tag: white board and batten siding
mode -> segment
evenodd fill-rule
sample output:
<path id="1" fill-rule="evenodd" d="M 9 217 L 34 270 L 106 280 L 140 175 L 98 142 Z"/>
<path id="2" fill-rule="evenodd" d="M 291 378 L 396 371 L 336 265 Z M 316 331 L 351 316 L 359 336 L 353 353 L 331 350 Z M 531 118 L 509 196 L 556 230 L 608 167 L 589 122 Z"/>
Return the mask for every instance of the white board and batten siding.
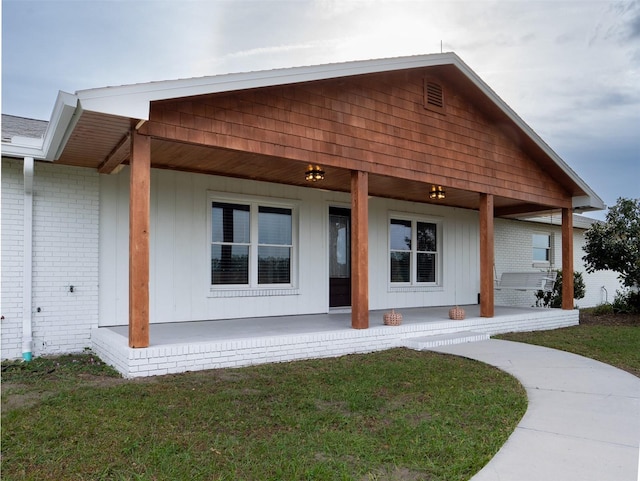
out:
<path id="1" fill-rule="evenodd" d="M 329 311 L 328 250 L 328 212 L 330 206 L 350 207 L 350 194 L 235 179 L 153 169 L 151 180 L 151 200 L 150 319 L 151 323 L 322 313 Z M 371 198 L 369 206 L 369 309 L 379 309 L 476 303 L 479 286 L 479 260 L 478 217 L 476 212 L 430 205 Z M 211 291 L 210 283 L 210 245 L 209 222 L 211 196 L 257 199 L 266 202 L 274 200 L 295 206 L 297 226 L 294 230 L 294 287 L 251 292 L 241 289 Z M 129 177 L 127 168 L 118 174 L 100 177 L 100 326 L 127 324 L 128 314 L 128 211 Z M 391 213 L 437 220 L 441 229 L 440 257 L 442 272 L 439 286 L 395 288 L 389 284 L 389 220 Z"/>

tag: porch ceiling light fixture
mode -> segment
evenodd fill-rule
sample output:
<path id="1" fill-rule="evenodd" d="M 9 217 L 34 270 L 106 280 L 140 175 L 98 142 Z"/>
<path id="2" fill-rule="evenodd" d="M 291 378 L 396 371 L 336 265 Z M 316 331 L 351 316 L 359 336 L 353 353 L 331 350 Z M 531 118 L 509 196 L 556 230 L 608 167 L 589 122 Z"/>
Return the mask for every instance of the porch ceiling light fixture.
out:
<path id="1" fill-rule="evenodd" d="M 309 166 L 305 174 L 305 178 L 307 181 L 316 182 L 320 180 L 324 180 L 325 176 L 325 171 L 321 169 L 320 165 L 309 165 Z"/>
<path id="2" fill-rule="evenodd" d="M 435 200 L 440 200 L 445 199 L 446 194 L 445 191 L 442 186 L 438 186 L 432 185 L 429 194 L 429 198 Z"/>

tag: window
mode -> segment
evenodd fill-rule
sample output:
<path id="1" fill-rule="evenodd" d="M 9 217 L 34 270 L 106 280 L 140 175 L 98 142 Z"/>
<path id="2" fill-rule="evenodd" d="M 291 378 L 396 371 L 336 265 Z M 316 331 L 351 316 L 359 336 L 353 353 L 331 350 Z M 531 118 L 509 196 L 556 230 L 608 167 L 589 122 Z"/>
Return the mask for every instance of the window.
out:
<path id="1" fill-rule="evenodd" d="M 439 277 L 438 223 L 416 220 L 391 218 L 389 227 L 390 265 L 390 283 L 415 285 L 413 284 L 437 284 Z"/>
<path id="2" fill-rule="evenodd" d="M 211 285 L 216 286 L 245 286 L 254 287 L 268 285 L 292 285 L 293 231 L 293 209 L 289 207 L 272 206 L 257 202 L 238 203 L 211 201 Z"/>
<path id="3" fill-rule="evenodd" d="M 248 284 L 249 280 L 250 221 L 250 209 L 248 205 L 229 204 L 213 202 L 212 207 L 212 236 L 211 259 L 211 284 Z"/>
<path id="4" fill-rule="evenodd" d="M 551 236 L 548 234 L 544 234 L 536 233 L 532 235 L 532 245 L 533 247 L 532 252 L 533 262 L 545 262 L 549 263 L 551 260 Z"/>
<path id="5" fill-rule="evenodd" d="M 291 278 L 292 221 L 292 213 L 291 209 L 258 206 L 258 225 L 259 236 L 258 247 L 258 284 L 290 284 Z"/>

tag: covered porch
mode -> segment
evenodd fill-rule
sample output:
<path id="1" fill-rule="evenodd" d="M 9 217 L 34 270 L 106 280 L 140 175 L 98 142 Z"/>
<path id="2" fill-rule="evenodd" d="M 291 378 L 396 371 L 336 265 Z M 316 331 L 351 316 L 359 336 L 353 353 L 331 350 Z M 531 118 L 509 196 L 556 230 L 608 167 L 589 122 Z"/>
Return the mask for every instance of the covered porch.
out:
<path id="1" fill-rule="evenodd" d="M 408 338 L 468 331 L 487 333 L 548 328 L 578 323 L 573 306 L 573 212 L 599 208 L 602 201 L 456 54 L 439 54 L 170 81 L 81 91 L 62 103 L 70 115 L 56 163 L 95 169 L 100 175 L 100 327 L 93 329 L 92 344 L 98 354 L 128 377 L 373 351 L 402 345 Z M 561 264 L 564 276 L 561 311 L 504 310 L 494 304 L 494 220 L 552 212 L 562 213 Z M 349 212 L 349 235 L 340 263 L 349 271 L 340 277 L 350 298 L 338 304 L 332 302 L 332 265 L 331 208 Z M 288 235 L 284 239 L 261 232 L 260 215 L 278 217 Z M 474 302 L 463 322 L 447 320 L 446 308 L 420 307 Z M 382 326 L 382 310 L 401 306 L 406 321 L 399 327 Z M 334 314 L 334 306 L 351 306 L 348 312 Z"/>
<path id="2" fill-rule="evenodd" d="M 144 348 L 130 348 L 128 342 L 128 326 L 120 326 L 95 328 L 92 333 L 93 350 L 106 362 L 112 365 L 127 378 L 142 377 L 192 371 L 336 356 L 377 351 L 402 346 L 414 348 L 429 347 L 486 339 L 491 335 L 508 332 L 554 329 L 578 324 L 578 310 L 523 308 L 496 306 L 494 318 L 481 317 L 480 305 L 467 305 L 465 321 L 449 320 L 447 307 L 413 308 L 402 309 L 403 321 L 400 326 L 386 326 L 383 322 L 384 311 L 369 311 L 370 328 L 365 330 L 351 329 L 351 311 L 345 310 L 322 314 L 151 324 L 150 329 L 150 344 Z"/>

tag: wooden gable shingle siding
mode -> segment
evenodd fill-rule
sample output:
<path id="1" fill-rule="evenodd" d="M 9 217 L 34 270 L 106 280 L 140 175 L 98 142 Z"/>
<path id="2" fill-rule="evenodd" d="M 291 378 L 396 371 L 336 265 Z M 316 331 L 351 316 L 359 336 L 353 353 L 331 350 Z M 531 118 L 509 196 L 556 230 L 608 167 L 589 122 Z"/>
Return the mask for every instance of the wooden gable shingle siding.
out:
<path id="1" fill-rule="evenodd" d="M 377 74 L 242 91 L 152 103 L 148 131 L 154 138 L 197 144 L 346 169 L 363 171 L 378 175 L 427 183 L 437 183 L 463 190 L 488 193 L 529 203 L 569 207 L 572 197 L 524 150 L 519 135 L 480 110 L 468 96 L 444 79 L 440 81 L 444 98 L 444 114 L 424 108 L 425 77 L 435 81 L 431 72 L 417 70 Z M 371 180 L 371 191 L 375 193 L 375 180 Z"/>

